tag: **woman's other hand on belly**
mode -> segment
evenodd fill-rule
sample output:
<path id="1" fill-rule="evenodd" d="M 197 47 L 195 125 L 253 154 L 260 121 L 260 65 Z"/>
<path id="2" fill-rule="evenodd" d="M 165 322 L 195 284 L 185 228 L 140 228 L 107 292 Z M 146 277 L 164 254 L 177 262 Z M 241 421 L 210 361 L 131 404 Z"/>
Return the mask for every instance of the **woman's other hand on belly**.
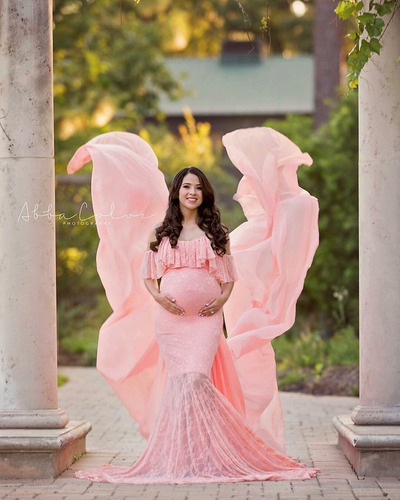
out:
<path id="1" fill-rule="evenodd" d="M 201 308 L 199 312 L 199 316 L 211 316 L 215 314 L 221 310 L 223 306 L 226 301 L 222 295 L 222 294 L 217 297 L 213 298 L 212 298 L 206 302 L 205 306 Z"/>
<path id="2" fill-rule="evenodd" d="M 228 299 L 230 295 L 233 288 L 234 284 L 233 282 L 221 283 L 221 294 L 211 299 L 206 302 L 204 307 L 199 310 L 199 316 L 209 316 L 213 315 L 223 308 L 223 306 Z"/>
<path id="3" fill-rule="evenodd" d="M 160 292 L 154 297 L 156 301 L 156 302 L 162 306 L 165 309 L 173 314 L 180 315 L 184 315 L 185 313 L 184 309 L 181 307 L 176 303 L 176 299 L 172 297 L 169 293 L 164 292 Z"/>

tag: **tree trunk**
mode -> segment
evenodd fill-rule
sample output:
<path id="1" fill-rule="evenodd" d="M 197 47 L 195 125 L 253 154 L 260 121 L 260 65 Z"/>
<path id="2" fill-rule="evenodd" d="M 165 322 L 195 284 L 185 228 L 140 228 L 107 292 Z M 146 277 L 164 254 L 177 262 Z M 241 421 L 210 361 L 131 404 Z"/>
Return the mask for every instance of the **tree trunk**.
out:
<path id="1" fill-rule="evenodd" d="M 339 0 L 315 0 L 314 13 L 313 45 L 314 59 L 315 111 L 314 115 L 316 128 L 328 120 L 332 101 L 335 101 L 337 97 L 337 89 L 340 84 L 340 74 L 342 54 L 343 23 L 334 12 Z"/>

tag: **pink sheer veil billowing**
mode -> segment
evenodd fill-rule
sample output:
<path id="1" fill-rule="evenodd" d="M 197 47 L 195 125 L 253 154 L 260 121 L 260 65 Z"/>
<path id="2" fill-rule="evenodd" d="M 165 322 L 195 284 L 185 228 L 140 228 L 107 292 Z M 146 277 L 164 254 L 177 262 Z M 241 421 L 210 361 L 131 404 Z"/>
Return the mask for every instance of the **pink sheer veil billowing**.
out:
<path id="1" fill-rule="evenodd" d="M 163 389 L 165 371 L 154 336 L 155 303 L 145 287 L 139 272 L 151 228 L 164 217 L 167 206 L 168 192 L 163 173 L 158 169 L 158 160 L 151 147 L 137 135 L 125 132 L 110 132 L 95 137 L 78 149 L 68 164 L 67 170 L 70 175 L 92 160 L 91 194 L 99 240 L 96 258 L 97 269 L 113 312 L 100 328 L 97 357 L 97 368 L 108 381 L 130 413 L 140 424 L 143 435 L 148 436 L 149 423 Z"/>
<path id="2" fill-rule="evenodd" d="M 271 446 L 284 452 L 283 421 L 276 381 L 276 368 L 271 340 L 289 329 L 295 320 L 295 306 L 318 243 L 318 201 L 297 185 L 297 167 L 302 164 L 311 164 L 311 158 L 283 135 L 265 126 L 234 131 L 223 136 L 223 142 L 232 161 L 243 175 L 234 198 L 242 205 L 247 221 L 231 232 L 231 247 L 239 277 L 224 310 L 228 333 L 228 343 L 222 338 L 214 362 L 211 375 L 214 384 L 246 418 L 250 425 Z M 168 191 L 163 174 L 158 168 L 157 158 L 149 145 L 137 135 L 125 132 L 112 132 L 96 136 L 77 150 L 66 169 L 71 175 L 89 161 L 93 162 L 91 186 L 93 206 L 100 241 L 96 257 L 97 269 L 113 312 L 100 329 L 98 346 L 97 367 L 113 388 L 130 413 L 138 422 L 141 433 L 147 437 L 152 426 L 166 381 L 165 367 L 154 336 L 155 302 L 145 288 L 139 274 L 149 232 L 155 223 L 163 219 L 167 205 Z"/>
<path id="3" fill-rule="evenodd" d="M 298 185 L 297 170 L 301 164 L 312 165 L 311 157 L 300 149 L 284 135 L 270 128 L 257 127 L 239 130 L 226 134 L 223 138 L 223 143 L 232 162 L 243 175 L 234 198 L 242 207 L 247 220 L 231 232 L 231 252 L 234 256 L 239 278 L 224 309 L 229 345 L 244 394 L 247 418 L 253 429 L 271 445 L 280 450 L 284 451 L 284 430 L 281 406 L 277 387 L 275 357 L 271 340 L 287 331 L 294 324 L 296 303 L 303 288 L 306 274 L 318 246 L 318 201 Z"/>

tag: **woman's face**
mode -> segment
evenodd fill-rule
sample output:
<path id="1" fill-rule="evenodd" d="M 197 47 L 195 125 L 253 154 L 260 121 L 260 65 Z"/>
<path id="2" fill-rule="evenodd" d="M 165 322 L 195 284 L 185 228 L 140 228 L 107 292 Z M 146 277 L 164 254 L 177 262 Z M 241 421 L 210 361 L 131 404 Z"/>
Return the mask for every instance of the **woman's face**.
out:
<path id="1" fill-rule="evenodd" d="M 184 208 L 191 210 L 198 209 L 202 203 L 203 199 L 202 187 L 201 186 L 200 181 L 197 175 L 190 173 L 188 173 L 183 179 L 181 186 L 179 190 L 179 201 L 181 209 Z"/>

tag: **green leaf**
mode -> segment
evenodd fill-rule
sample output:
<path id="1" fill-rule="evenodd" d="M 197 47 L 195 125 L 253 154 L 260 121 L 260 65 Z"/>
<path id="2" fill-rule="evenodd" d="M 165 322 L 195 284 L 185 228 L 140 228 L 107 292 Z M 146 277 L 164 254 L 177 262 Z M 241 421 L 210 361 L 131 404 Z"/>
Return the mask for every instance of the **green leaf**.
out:
<path id="1" fill-rule="evenodd" d="M 384 1 L 384 2 L 380 4 L 375 2 L 374 7 L 375 9 L 380 16 L 383 16 L 392 12 L 396 4 L 396 1 Z"/>
<path id="2" fill-rule="evenodd" d="M 366 53 L 361 52 L 358 59 L 356 67 L 361 71 L 361 70 L 366 63 L 367 63 L 371 53 L 371 51 L 367 52 L 364 52 Z"/>
<path id="3" fill-rule="evenodd" d="M 361 43 L 359 59 L 362 55 L 369 57 L 370 54 L 372 50 L 370 43 L 365 39 L 363 39 Z"/>
<path id="4" fill-rule="evenodd" d="M 358 44 L 358 42 L 360 35 L 360 31 L 358 30 L 354 31 L 353 31 L 346 34 L 345 37 L 349 38 L 353 40 L 355 40 L 355 44 Z"/>
<path id="5" fill-rule="evenodd" d="M 348 19 L 348 18 L 361 10 L 363 6 L 363 2 L 358 2 L 356 3 L 349 0 L 342 0 L 338 5 L 334 11 L 339 17 L 340 18 L 344 20 Z"/>
<path id="6" fill-rule="evenodd" d="M 383 28 L 385 24 L 384 22 L 381 18 L 377 17 L 376 17 L 373 24 L 369 24 L 365 27 L 370 37 L 375 37 L 379 36 L 382 32 Z"/>
<path id="7" fill-rule="evenodd" d="M 370 42 L 369 43 L 371 51 L 376 53 L 379 54 L 380 54 L 380 50 L 382 47 L 382 45 L 377 38 L 371 38 Z"/>
<path id="8" fill-rule="evenodd" d="M 359 52 L 353 51 L 348 57 L 348 61 L 349 65 L 354 65 L 357 61 L 359 57 Z"/>
<path id="9" fill-rule="evenodd" d="M 376 16 L 376 14 L 373 14 L 369 12 L 367 12 L 357 16 L 357 18 L 361 23 L 366 24 L 374 23 Z"/>

